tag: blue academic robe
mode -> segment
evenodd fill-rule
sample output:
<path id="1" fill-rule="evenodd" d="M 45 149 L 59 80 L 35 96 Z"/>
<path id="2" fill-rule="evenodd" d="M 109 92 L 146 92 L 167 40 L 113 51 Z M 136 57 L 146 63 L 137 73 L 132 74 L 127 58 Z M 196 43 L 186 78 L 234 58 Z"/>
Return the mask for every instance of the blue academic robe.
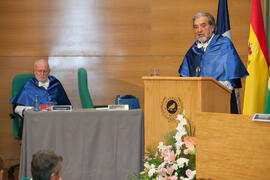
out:
<path id="1" fill-rule="evenodd" d="M 36 95 L 37 95 L 40 101 L 40 105 L 46 105 L 48 101 L 49 102 L 53 102 L 54 105 L 71 105 L 71 104 L 62 85 L 61 85 L 60 81 L 53 76 L 48 77 L 49 81 L 49 85 L 48 89 L 43 88 L 45 87 L 40 87 L 38 86 L 39 82 L 36 78 L 32 78 L 28 80 L 18 94 L 11 99 L 10 102 L 16 105 L 17 104 L 27 106 L 33 106 L 33 103 Z"/>
<path id="2" fill-rule="evenodd" d="M 184 59 L 178 71 L 181 77 L 195 77 L 197 76 L 202 77 L 212 77 L 219 81 L 226 81 L 226 80 L 230 82 L 235 89 L 241 87 L 241 83 L 239 79 L 245 77 L 249 75 L 239 56 L 234 47 L 230 39 L 221 35 L 214 35 L 207 48 L 205 52 L 204 52 L 203 48 L 198 48 L 197 45 L 200 41 L 196 41 L 188 51 L 184 58 Z M 196 67 L 198 70 L 198 66 L 201 71 L 196 73 Z"/>

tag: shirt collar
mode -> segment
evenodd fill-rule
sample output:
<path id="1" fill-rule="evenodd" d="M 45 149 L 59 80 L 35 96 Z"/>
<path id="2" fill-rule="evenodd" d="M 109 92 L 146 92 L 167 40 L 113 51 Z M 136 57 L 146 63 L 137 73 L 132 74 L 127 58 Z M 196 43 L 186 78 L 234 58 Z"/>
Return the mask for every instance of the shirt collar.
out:
<path id="1" fill-rule="evenodd" d="M 208 45 L 209 45 L 211 41 L 214 36 L 214 35 L 213 33 L 211 37 L 207 42 L 203 43 L 199 41 L 197 45 L 198 49 L 199 48 L 203 47 L 205 52 Z"/>
<path id="2" fill-rule="evenodd" d="M 49 79 L 48 79 L 44 82 L 40 82 L 39 80 L 38 86 L 40 87 L 44 87 L 46 90 L 49 86 Z"/>

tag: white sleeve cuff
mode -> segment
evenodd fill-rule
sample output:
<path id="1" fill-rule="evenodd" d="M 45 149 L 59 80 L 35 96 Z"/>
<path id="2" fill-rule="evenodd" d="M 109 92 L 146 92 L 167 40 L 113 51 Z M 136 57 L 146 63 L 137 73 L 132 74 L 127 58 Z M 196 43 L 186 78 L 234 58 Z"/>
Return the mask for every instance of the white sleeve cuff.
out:
<path id="1" fill-rule="evenodd" d="M 32 109 L 32 107 L 30 106 L 25 106 L 20 105 L 16 106 L 16 107 L 14 111 L 16 111 L 14 112 L 20 115 L 21 116 L 23 116 L 23 111 L 26 110 Z"/>
<path id="2" fill-rule="evenodd" d="M 220 83 L 229 89 L 232 90 L 234 89 L 230 82 L 228 81 L 219 81 Z"/>

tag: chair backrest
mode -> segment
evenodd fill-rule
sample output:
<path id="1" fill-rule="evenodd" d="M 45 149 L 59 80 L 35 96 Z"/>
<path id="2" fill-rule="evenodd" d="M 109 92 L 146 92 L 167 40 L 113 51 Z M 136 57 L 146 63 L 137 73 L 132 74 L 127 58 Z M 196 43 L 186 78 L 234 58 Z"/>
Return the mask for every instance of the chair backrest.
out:
<path id="1" fill-rule="evenodd" d="M 30 73 L 28 74 L 19 74 L 14 77 L 12 83 L 12 97 L 13 97 L 18 94 L 18 93 L 21 89 L 27 80 L 34 77 L 34 74 Z"/>
<path id="2" fill-rule="evenodd" d="M 78 71 L 78 86 L 80 98 L 81 100 L 82 108 L 92 108 L 94 107 L 93 104 L 89 91 L 88 86 L 87 75 L 87 71 L 83 68 L 79 68 Z"/>
<path id="3" fill-rule="evenodd" d="M 34 74 L 30 74 L 32 73 L 28 74 L 19 74 L 14 77 L 12 83 L 12 93 L 11 91 L 12 97 L 13 97 L 17 95 L 27 80 L 34 77 Z M 15 118 L 13 120 L 13 135 L 16 139 L 20 139 L 22 138 L 18 136 L 19 126 L 18 120 L 19 119 Z"/>

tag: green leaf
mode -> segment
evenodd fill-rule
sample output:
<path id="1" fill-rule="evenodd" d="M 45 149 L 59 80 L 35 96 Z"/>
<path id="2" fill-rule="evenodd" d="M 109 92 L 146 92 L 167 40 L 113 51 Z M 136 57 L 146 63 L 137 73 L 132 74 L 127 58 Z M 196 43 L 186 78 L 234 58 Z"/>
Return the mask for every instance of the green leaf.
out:
<path id="1" fill-rule="evenodd" d="M 173 146 L 176 142 L 176 141 L 174 137 L 176 134 L 176 130 L 169 130 L 164 136 L 165 140 L 167 145 L 172 145 Z"/>

